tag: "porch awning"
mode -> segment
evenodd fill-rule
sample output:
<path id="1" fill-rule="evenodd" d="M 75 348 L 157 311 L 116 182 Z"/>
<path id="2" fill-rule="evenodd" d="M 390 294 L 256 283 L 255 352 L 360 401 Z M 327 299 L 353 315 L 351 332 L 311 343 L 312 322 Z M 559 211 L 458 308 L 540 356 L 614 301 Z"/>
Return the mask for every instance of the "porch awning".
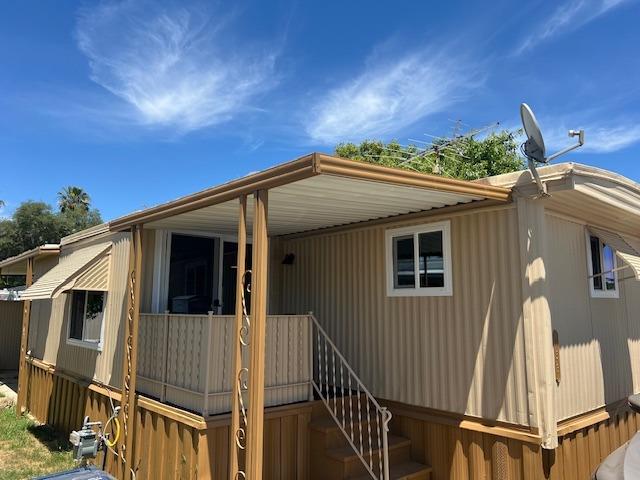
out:
<path id="1" fill-rule="evenodd" d="M 618 257 L 630 267 L 633 272 L 636 279 L 640 281 L 640 252 L 633 247 L 630 242 L 621 235 L 590 226 L 588 229 L 591 235 L 598 237 L 605 244 L 611 247 L 616 253 Z"/>
<path id="2" fill-rule="evenodd" d="M 104 291 L 108 290 L 109 266 L 109 255 L 112 243 L 108 242 L 82 248 L 60 258 L 59 264 L 47 272 L 31 286 L 20 294 L 20 298 L 24 300 L 49 299 L 57 297 L 61 293 L 74 289 Z"/>

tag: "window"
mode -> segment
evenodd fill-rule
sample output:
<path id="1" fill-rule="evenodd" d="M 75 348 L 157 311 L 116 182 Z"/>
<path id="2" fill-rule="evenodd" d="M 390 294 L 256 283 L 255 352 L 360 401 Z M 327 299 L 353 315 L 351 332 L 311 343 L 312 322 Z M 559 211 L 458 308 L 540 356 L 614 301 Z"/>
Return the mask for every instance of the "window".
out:
<path id="1" fill-rule="evenodd" d="M 449 222 L 436 223 L 392 230 L 387 231 L 387 295 L 392 296 L 414 296 L 423 295 L 425 296 L 452 295 L 450 241 L 450 226 Z"/>
<path id="2" fill-rule="evenodd" d="M 602 242 L 600 238 L 592 235 L 588 235 L 588 239 L 589 257 L 588 256 L 590 289 L 592 297 L 618 297 L 616 268 L 617 268 L 615 253 L 611 247 Z"/>
<path id="3" fill-rule="evenodd" d="M 217 296 L 218 280 L 218 267 L 216 263 L 217 239 L 208 237 L 173 234 L 171 240 L 170 261 L 168 287 L 168 308 L 173 313 L 196 314 L 204 314 L 214 309 L 214 305 L 220 303 Z"/>
<path id="4" fill-rule="evenodd" d="M 105 298 L 105 292 L 99 291 L 86 291 L 78 290 L 71 293 L 71 303 L 70 308 L 68 337 L 70 343 L 79 343 L 84 346 L 88 346 L 94 348 L 100 348 L 101 344 L 102 326 L 104 316 Z"/>

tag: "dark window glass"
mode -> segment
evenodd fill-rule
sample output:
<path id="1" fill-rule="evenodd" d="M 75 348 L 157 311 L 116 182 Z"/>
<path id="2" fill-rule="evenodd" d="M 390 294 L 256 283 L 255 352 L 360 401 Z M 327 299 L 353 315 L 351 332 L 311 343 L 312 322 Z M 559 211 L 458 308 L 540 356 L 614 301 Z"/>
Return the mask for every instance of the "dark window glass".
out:
<path id="1" fill-rule="evenodd" d="M 415 272 L 414 249 L 414 239 L 413 235 L 393 237 L 393 259 L 394 263 L 393 267 L 394 275 L 394 288 L 415 288 Z"/>
<path id="2" fill-rule="evenodd" d="M 596 290 L 603 290 L 603 283 L 602 272 L 602 267 L 600 253 L 600 242 L 598 237 L 592 236 L 590 237 L 591 255 L 592 268 L 593 282 L 593 288 Z"/>
<path id="3" fill-rule="evenodd" d="M 72 291 L 72 298 L 70 322 L 69 337 L 73 339 L 82 340 L 83 338 L 84 314 L 86 291 Z"/>
<path id="4" fill-rule="evenodd" d="M 69 338 L 97 343 L 100 341 L 102 324 L 104 312 L 104 300 L 105 296 L 104 292 L 88 291 L 73 291 L 71 299 L 71 312 L 69 334 Z"/>
<path id="5" fill-rule="evenodd" d="M 423 233 L 418 235 L 419 243 L 419 273 L 420 287 L 444 287 L 444 266 L 442 230 L 433 232 Z"/>
<path id="6" fill-rule="evenodd" d="M 176 313 L 203 314 L 213 309 L 215 240 L 211 238 L 172 234 L 169 275 L 169 298 L 168 305 L 171 312 Z"/>

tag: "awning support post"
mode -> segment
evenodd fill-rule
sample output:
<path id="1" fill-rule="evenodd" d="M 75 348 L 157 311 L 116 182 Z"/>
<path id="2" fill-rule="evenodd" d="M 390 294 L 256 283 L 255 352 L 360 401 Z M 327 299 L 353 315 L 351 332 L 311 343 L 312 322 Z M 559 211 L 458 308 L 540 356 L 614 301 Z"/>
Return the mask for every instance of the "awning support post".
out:
<path id="1" fill-rule="evenodd" d="M 125 329 L 125 340 L 123 356 L 123 372 L 121 406 L 121 410 L 123 417 L 123 435 L 119 452 L 122 468 L 122 479 L 128 480 L 133 477 L 132 473 L 135 469 L 133 451 L 134 430 L 136 411 L 137 356 L 138 331 L 140 314 L 139 304 L 140 300 L 140 288 L 142 261 L 142 225 L 138 225 L 131 228 L 131 236 L 128 279 L 128 302 Z"/>
<path id="2" fill-rule="evenodd" d="M 258 190 L 254 195 L 253 242 L 251 293 L 251 317 L 252 321 L 250 341 L 249 392 L 249 402 L 247 444 L 247 479 L 258 480 L 262 478 L 263 462 L 264 399 L 265 351 L 266 337 L 268 246 L 267 205 L 268 194 L 266 190 Z"/>
<path id="3" fill-rule="evenodd" d="M 23 414 L 27 407 L 27 393 L 29 381 L 28 370 L 29 369 L 26 360 L 28 345 L 30 324 L 31 300 L 23 300 L 23 315 L 21 337 L 18 386 L 16 413 Z M 26 280 L 25 284 L 27 288 L 31 286 L 33 282 L 33 273 L 34 257 L 27 258 Z"/>
<path id="4" fill-rule="evenodd" d="M 229 468 L 229 480 L 236 480 L 241 469 L 239 464 L 238 457 L 239 450 L 246 448 L 246 427 L 243 416 L 242 426 L 240 420 L 241 406 L 240 397 L 243 393 L 244 372 L 242 368 L 242 351 L 244 347 L 244 338 L 249 332 L 243 330 L 244 318 L 244 300 L 246 253 L 246 240 L 247 236 L 246 217 L 247 198 L 243 194 L 239 200 L 239 207 L 237 251 L 236 288 L 235 311 L 234 343 L 233 348 L 234 353 L 232 398 L 231 399 L 232 411 L 230 431 L 230 442 L 229 451 L 230 455 Z"/>

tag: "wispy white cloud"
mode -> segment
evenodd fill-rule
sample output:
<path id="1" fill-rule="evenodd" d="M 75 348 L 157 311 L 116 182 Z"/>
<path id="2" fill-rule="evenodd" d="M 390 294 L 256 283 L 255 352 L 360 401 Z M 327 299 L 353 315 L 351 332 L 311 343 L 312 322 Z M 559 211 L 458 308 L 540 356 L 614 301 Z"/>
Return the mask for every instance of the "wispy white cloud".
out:
<path id="1" fill-rule="evenodd" d="M 575 30 L 599 17 L 611 10 L 630 0 L 567 0 L 556 8 L 549 17 L 537 25 L 535 31 L 530 34 L 519 44 L 514 53 L 520 54 L 533 48 L 542 42 L 550 39 L 564 32 Z"/>
<path id="2" fill-rule="evenodd" d="M 466 97 L 472 87 L 480 85 L 481 81 L 472 62 L 451 55 L 437 54 L 431 50 L 424 53 L 413 53 L 402 57 L 395 62 L 369 61 L 363 72 L 356 77 L 322 95 L 311 109 L 311 120 L 307 127 L 307 134 L 315 142 L 330 144 L 346 140 L 354 140 L 396 133 L 401 129 Z"/>
<path id="3" fill-rule="evenodd" d="M 78 17 L 76 35 L 78 47 L 88 57 L 92 80 L 125 102 L 133 120 L 141 124 L 155 126 L 169 126 L 184 132 L 218 124 L 230 119 L 240 112 L 252 108 L 251 103 L 256 95 L 273 87 L 276 83 L 275 66 L 277 51 L 253 48 L 243 42 L 233 43 L 233 36 L 226 28 L 232 19 L 217 14 L 206 6 L 195 6 L 178 3 L 160 6 L 155 2 L 129 0 L 117 3 L 102 3 L 95 7 L 82 10 Z"/>

